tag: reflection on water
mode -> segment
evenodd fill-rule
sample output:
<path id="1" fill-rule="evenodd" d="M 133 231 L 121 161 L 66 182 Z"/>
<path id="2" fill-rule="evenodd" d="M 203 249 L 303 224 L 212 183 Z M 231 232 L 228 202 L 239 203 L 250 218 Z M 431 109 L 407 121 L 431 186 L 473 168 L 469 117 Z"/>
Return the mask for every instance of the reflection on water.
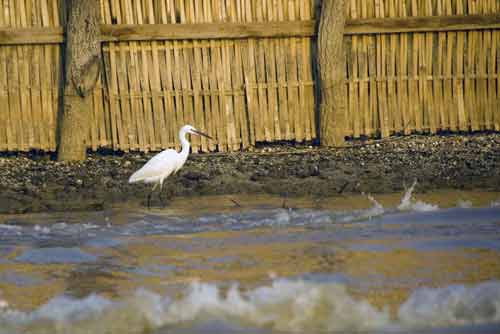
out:
<path id="1" fill-rule="evenodd" d="M 500 323 L 500 194 L 471 192 L 440 192 L 413 196 L 413 185 L 405 194 L 381 196 L 359 196 L 330 199 L 287 199 L 287 208 L 282 208 L 283 198 L 263 196 L 216 197 L 180 199 L 164 209 L 145 210 L 126 206 L 103 212 L 42 214 L 0 217 L 0 333 L 143 333 L 151 330 L 160 333 L 226 332 L 265 333 L 279 332 L 386 331 L 403 331 L 413 330 L 493 333 Z"/>

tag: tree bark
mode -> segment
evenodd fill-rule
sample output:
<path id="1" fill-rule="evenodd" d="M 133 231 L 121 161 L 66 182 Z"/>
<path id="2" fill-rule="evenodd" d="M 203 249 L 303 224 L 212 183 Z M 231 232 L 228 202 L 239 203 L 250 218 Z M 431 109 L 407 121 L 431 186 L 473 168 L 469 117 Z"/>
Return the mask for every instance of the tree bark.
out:
<path id="1" fill-rule="evenodd" d="M 327 146 L 343 146 L 346 126 L 345 125 L 346 100 L 345 93 L 345 59 L 344 46 L 345 6 L 345 0 L 323 0 L 322 5 L 318 36 L 318 50 L 321 92 L 320 117 L 320 136 L 321 144 Z"/>
<path id="2" fill-rule="evenodd" d="M 89 127 L 89 114 L 92 107 L 92 91 L 99 77 L 101 64 L 100 39 L 100 14 L 99 0 L 68 0 L 68 19 L 66 27 L 65 70 L 65 78 L 62 115 L 60 125 L 60 140 L 58 152 L 58 160 L 79 161 L 86 159 L 86 140 Z"/>

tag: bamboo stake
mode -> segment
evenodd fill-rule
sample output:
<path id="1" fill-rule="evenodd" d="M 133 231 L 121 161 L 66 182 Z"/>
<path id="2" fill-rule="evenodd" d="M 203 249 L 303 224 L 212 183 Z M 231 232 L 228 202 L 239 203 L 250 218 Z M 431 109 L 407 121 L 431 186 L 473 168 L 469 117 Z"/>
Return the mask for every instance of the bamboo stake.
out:
<path id="1" fill-rule="evenodd" d="M 21 110 L 19 92 L 19 71 L 17 51 L 18 46 L 15 46 L 6 48 L 7 54 L 6 53 L 7 61 L 7 75 L 9 86 L 8 97 L 9 95 L 9 104 L 11 107 L 11 111 L 10 116 L 12 128 L 12 136 L 13 140 L 16 144 L 16 149 L 22 150 L 24 146 L 24 141 L 22 133 Z M 14 4 L 13 0 L 7 0 L 4 3 L 4 9 L 8 26 L 14 27 L 16 26 L 15 19 L 16 12 L 13 4 Z"/>
<path id="2" fill-rule="evenodd" d="M 3 46 L 0 46 L 0 106 L 4 106 L 3 107 L 5 111 L 0 112 L 0 124 L 4 124 L 0 128 L 0 151 L 11 150 L 10 141 L 11 143 L 11 124 L 10 120 L 8 94 L 7 65 L 7 61 L 5 53 L 7 47 Z M 4 15 L 4 8 L 3 3 L 4 2 L 0 1 L 0 26 L 6 26 L 3 15 Z"/>

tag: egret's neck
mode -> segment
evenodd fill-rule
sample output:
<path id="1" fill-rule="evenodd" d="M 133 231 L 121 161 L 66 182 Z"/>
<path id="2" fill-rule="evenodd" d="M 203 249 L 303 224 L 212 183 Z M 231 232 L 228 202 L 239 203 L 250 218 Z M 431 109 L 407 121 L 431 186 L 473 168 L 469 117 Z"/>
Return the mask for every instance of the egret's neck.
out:
<path id="1" fill-rule="evenodd" d="M 187 157 L 189 153 L 190 149 L 190 144 L 188 140 L 186 138 L 186 132 L 182 132 L 179 134 L 179 138 L 181 143 L 182 149 L 180 153 L 183 156 Z"/>

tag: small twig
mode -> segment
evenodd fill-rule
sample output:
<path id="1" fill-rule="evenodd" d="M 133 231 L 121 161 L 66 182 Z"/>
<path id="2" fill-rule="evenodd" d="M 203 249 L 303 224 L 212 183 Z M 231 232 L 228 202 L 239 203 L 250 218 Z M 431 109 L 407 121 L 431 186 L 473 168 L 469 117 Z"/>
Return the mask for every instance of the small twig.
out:
<path id="1" fill-rule="evenodd" d="M 232 198 L 230 198 L 230 201 L 234 203 L 236 207 L 241 207 L 241 206 L 237 201 Z"/>
<path id="2" fill-rule="evenodd" d="M 349 183 L 347 180 L 342 186 L 338 192 L 336 193 L 341 194 L 345 191 L 345 190 L 349 184 Z"/>

